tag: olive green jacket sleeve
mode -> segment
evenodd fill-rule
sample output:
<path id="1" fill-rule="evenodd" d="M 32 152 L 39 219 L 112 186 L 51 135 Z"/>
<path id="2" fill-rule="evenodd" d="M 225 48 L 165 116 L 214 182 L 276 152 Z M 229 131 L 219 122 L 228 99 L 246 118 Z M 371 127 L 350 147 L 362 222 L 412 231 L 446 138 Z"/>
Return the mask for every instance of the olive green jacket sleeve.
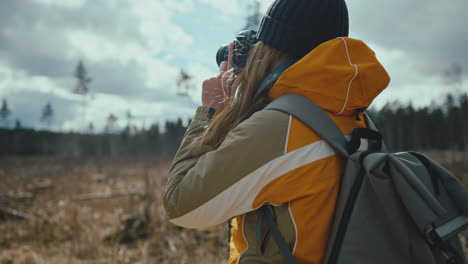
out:
<path id="1" fill-rule="evenodd" d="M 164 205 L 170 221 L 181 226 L 191 228 L 203 228 L 221 223 L 233 217 L 253 210 L 252 205 L 255 198 L 262 188 L 271 182 L 269 171 L 270 167 L 265 165 L 283 155 L 288 132 L 289 116 L 276 111 L 266 110 L 258 112 L 229 132 L 226 138 L 217 149 L 204 145 L 200 147 L 194 146 L 193 140 L 202 134 L 210 122 L 209 111 L 208 107 L 200 107 L 197 112 L 184 137 L 170 169 L 167 189 L 164 198 Z"/>

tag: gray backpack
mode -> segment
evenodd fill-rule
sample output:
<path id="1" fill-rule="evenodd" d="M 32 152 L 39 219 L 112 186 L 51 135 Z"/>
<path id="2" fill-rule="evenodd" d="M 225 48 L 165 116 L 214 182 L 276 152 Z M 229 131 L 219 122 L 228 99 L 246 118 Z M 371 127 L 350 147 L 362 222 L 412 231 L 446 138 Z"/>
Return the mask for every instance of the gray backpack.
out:
<path id="1" fill-rule="evenodd" d="M 382 141 L 382 137 L 370 119 L 366 116 L 369 128 L 358 128 L 354 130 L 351 140 L 347 140 L 336 125 L 325 112 L 305 97 L 289 94 L 276 99 L 264 109 L 276 110 L 293 115 L 311 128 L 332 146 L 338 154 L 348 160 L 342 182 L 331 235 L 324 264 L 410 264 L 467 264 L 457 235 L 468 226 L 468 193 L 461 183 L 448 171 L 424 155 L 414 152 L 388 153 Z M 265 207 L 260 210 L 279 249 L 288 264 L 297 263 L 284 239 L 278 230 L 271 210 Z M 364 152 L 357 152 L 363 138 L 368 140 L 368 150 Z"/>

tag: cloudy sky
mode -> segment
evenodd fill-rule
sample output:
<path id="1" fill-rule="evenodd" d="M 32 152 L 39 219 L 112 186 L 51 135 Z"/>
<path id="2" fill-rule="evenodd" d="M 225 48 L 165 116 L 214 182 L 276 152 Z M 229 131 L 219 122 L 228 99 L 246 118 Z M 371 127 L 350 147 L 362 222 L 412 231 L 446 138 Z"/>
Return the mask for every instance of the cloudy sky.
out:
<path id="1" fill-rule="evenodd" d="M 40 110 L 47 102 L 51 103 L 55 111 L 53 126 L 55 130 L 80 130 L 85 123 L 93 121 L 97 130 L 102 129 L 108 116 L 112 113 L 119 117 L 119 125 L 126 123 L 125 113 L 130 110 L 134 117 L 132 122 L 148 126 L 152 123 L 181 117 L 185 120 L 191 117 L 200 101 L 201 82 L 216 74 L 215 53 L 220 45 L 229 42 L 244 24 L 247 7 L 254 0 L 0 0 L 0 99 L 6 99 L 12 111 L 11 120 L 20 119 L 24 126 L 40 127 Z M 449 91 L 468 91 L 468 84 L 448 82 L 443 73 L 458 64 L 462 70 L 462 80 L 468 80 L 468 27 L 464 19 L 468 4 L 468 0 L 410 0 L 348 0 L 351 27 L 350 37 L 362 39 L 374 50 L 392 77 L 392 84 L 375 102 L 376 107 L 397 99 L 403 102 L 412 101 L 415 106 L 429 105 L 433 100 L 438 101 Z M 81 96 L 71 93 L 77 84 L 72 74 L 79 60 L 83 61 L 92 80 L 90 85 L 91 93 L 84 109 Z M 177 97 L 176 78 L 182 68 L 194 76 L 191 97 Z M 273 0 L 262 0 L 263 13 Z"/>

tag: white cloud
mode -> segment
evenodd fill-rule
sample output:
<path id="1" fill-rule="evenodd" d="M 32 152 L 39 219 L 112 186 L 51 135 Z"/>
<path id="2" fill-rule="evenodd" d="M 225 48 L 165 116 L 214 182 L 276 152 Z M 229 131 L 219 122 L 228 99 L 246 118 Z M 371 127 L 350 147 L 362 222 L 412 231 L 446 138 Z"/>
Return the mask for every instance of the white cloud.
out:
<path id="1" fill-rule="evenodd" d="M 192 36 L 185 32 L 183 28 L 172 22 L 172 16 L 176 13 L 188 13 L 193 6 L 192 0 L 175 1 L 129 0 L 116 2 L 110 0 L 88 1 L 37 0 L 26 2 L 7 1 L 0 4 L 0 9 L 11 9 L 11 14 L 3 16 L 4 27 L 0 31 L 0 53 L 0 95 L 8 98 L 13 103 L 18 104 L 18 114 L 24 113 L 25 102 L 16 98 L 22 95 L 35 96 L 41 103 L 28 98 L 36 108 L 50 98 L 57 104 L 68 109 L 56 109 L 67 115 L 57 120 L 56 128 L 78 129 L 82 125 L 81 98 L 71 92 L 75 84 L 72 74 L 78 59 L 83 60 L 93 81 L 90 86 L 94 99 L 89 102 L 86 119 L 92 120 L 94 115 L 100 127 L 109 113 L 123 112 L 133 107 L 136 114 L 147 119 L 158 119 L 175 118 L 180 115 L 186 117 L 191 115 L 196 105 L 186 99 L 176 97 L 175 82 L 179 69 L 171 64 L 166 54 L 174 54 L 173 58 L 189 56 L 193 41 Z M 32 126 L 38 125 L 38 118 L 23 117 Z M 15 23 L 17 17 L 12 13 L 28 18 L 20 23 Z"/>
<path id="2" fill-rule="evenodd" d="M 10 83 L 11 83 L 12 79 L 12 71 L 7 67 L 4 64 L 0 63 L 0 87 L 2 87 L 2 89 L 0 89 L 0 92 L 6 92 Z"/>
<path id="3" fill-rule="evenodd" d="M 266 13 L 271 4 L 275 1 L 273 0 L 264 0 L 262 1 L 261 2 L 262 5 L 261 6 L 262 13 Z"/>
<path id="4" fill-rule="evenodd" d="M 205 79 L 217 76 L 219 74 L 216 72 L 214 72 L 209 68 L 202 64 L 197 62 L 193 62 L 188 65 L 187 71 L 192 75 L 194 79 L 193 78 L 194 87 L 195 89 L 191 91 L 190 96 L 195 99 L 193 100 L 199 104 L 201 104 L 201 102 L 202 86 L 197 84 L 202 84 Z"/>
<path id="5" fill-rule="evenodd" d="M 375 101 L 373 106 L 381 107 L 388 102 L 397 100 L 403 103 L 407 103 L 412 102 L 413 106 L 420 107 L 428 105 L 434 101 L 440 103 L 444 99 L 447 92 L 454 92 L 453 88 L 443 82 L 442 74 L 432 74 L 430 75 L 420 70 L 425 66 L 408 52 L 404 50 L 384 48 L 379 45 L 372 43 L 367 43 L 376 53 L 378 59 L 386 69 L 392 79 L 389 86 Z"/>
<path id="6" fill-rule="evenodd" d="M 144 44 L 144 48 L 149 49 L 149 52 L 156 54 L 165 49 L 174 52 L 181 53 L 189 49 L 193 41 L 191 36 L 185 32 L 182 28 L 171 21 L 171 17 L 173 16 L 175 11 L 186 12 L 194 5 L 189 1 L 183 1 L 180 3 L 174 4 L 179 1 L 157 1 L 147 0 L 141 1 L 132 1 L 132 6 L 131 8 L 133 15 L 139 19 L 139 25 L 136 29 L 141 33 Z"/>
<path id="7" fill-rule="evenodd" d="M 145 124 L 160 123 L 166 119 L 174 120 L 179 117 L 186 119 L 192 116 L 194 108 L 199 104 L 188 98 L 177 98 L 173 96 L 170 100 L 158 101 L 152 101 L 145 98 L 137 98 L 129 99 L 125 97 L 106 93 L 95 93 L 84 98 L 71 92 L 71 90 L 62 89 L 63 85 L 71 88 L 74 84 L 73 80 L 67 79 L 55 80 L 42 76 L 30 76 L 20 71 L 12 71 L 0 64 L 0 76 L 8 76 L 2 84 L 10 89 L 0 89 L 0 98 L 6 98 L 12 110 L 13 119 L 19 118 L 25 126 L 42 127 L 40 123 L 40 108 L 50 101 L 55 111 L 52 129 L 57 130 L 81 130 L 91 122 L 95 125 L 96 131 L 102 131 L 108 116 L 113 113 L 122 121 L 125 117 L 125 111 L 130 110 L 135 117 L 134 124 L 141 126 Z M 83 101 L 86 105 L 83 111 Z M 125 125 L 121 121 L 120 125 Z"/>
<path id="8" fill-rule="evenodd" d="M 350 15 L 350 32 L 351 36 L 365 39 L 388 49 L 394 49 L 401 50 L 409 54 L 416 60 L 421 62 L 420 67 L 414 70 L 424 71 L 428 74 L 438 74 L 445 70 L 448 66 L 455 62 L 461 63 L 464 67 L 468 69 L 468 54 L 466 50 L 468 43 L 468 29 L 465 17 L 465 13 L 468 8 L 468 1 L 462 0 L 441 1 L 437 0 L 414 0 L 374 1 L 369 0 L 365 1 L 347 1 Z"/>
<path id="9" fill-rule="evenodd" d="M 72 8 L 77 8 L 82 6 L 87 0 L 33 0 L 36 2 L 41 4 L 59 7 Z"/>
<path id="10" fill-rule="evenodd" d="M 1 89 L 0 90 L 0 96 L 8 97 L 13 96 L 17 93 L 26 92 L 37 92 L 45 94 L 53 94 L 67 100 L 74 101 L 78 101 L 79 97 L 76 95 L 65 89 L 62 89 L 62 85 L 70 85 L 70 80 L 64 79 L 54 79 L 48 78 L 44 76 L 31 76 L 20 70 L 12 70 L 0 63 L 0 76 L 7 76 L 0 84 Z"/>
<path id="11" fill-rule="evenodd" d="M 208 5 L 215 9 L 219 10 L 220 13 L 226 16 L 240 15 L 242 10 L 241 5 L 240 7 L 239 1 L 231 0 L 199 0 L 200 2 Z"/>
<path id="12" fill-rule="evenodd" d="M 102 127 L 110 112 L 122 117 L 130 107 L 141 124 L 164 119 L 174 119 L 179 116 L 190 117 L 200 100 L 202 80 L 217 75 L 214 66 L 214 56 L 217 46 L 209 44 L 212 39 L 215 43 L 220 38 L 231 39 L 219 32 L 235 32 L 242 26 L 247 7 L 251 0 L 119 0 L 0 0 L 0 97 L 6 97 L 18 115 L 34 126 L 38 121 L 36 110 L 49 99 L 56 107 L 58 118 L 56 126 L 77 129 L 82 125 L 80 113 L 80 97 L 72 93 L 75 81 L 72 75 L 79 58 L 83 60 L 93 80 L 91 87 L 95 99 L 90 101 L 86 119 L 96 119 L 96 127 Z M 466 0 L 454 0 L 452 4 L 441 7 L 436 0 L 426 1 L 416 13 L 414 6 L 422 5 L 419 0 L 414 3 L 403 0 L 388 2 L 364 1 L 349 1 L 352 35 L 364 39 L 373 48 L 392 77 L 391 85 L 376 101 L 376 105 L 382 105 L 388 100 L 399 99 L 404 101 L 410 98 L 418 105 L 426 104 L 443 94 L 449 87 L 443 83 L 442 73 L 452 63 L 457 61 L 467 69 L 465 46 L 468 36 L 465 24 L 460 23 Z M 190 92 L 193 99 L 177 97 L 175 82 L 182 66 L 193 76 L 194 89 Z M 215 10 L 209 17 L 209 24 L 202 10 L 209 6 Z M 263 13 L 275 0 L 261 0 Z"/>

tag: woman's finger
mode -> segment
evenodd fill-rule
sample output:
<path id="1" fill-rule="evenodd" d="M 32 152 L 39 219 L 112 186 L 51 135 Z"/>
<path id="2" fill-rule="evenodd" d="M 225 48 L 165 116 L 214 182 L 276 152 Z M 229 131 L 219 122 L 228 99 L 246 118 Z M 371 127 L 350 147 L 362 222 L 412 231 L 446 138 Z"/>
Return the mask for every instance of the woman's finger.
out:
<path id="1" fill-rule="evenodd" d="M 232 59 L 234 47 L 234 43 L 230 43 L 229 46 L 229 51 L 227 66 L 227 70 L 228 70 L 232 68 Z"/>
<path id="2" fill-rule="evenodd" d="M 224 61 L 220 64 L 219 70 L 220 68 L 220 73 L 222 73 L 226 72 L 228 68 L 227 65 L 227 63 L 228 62 Z"/>

